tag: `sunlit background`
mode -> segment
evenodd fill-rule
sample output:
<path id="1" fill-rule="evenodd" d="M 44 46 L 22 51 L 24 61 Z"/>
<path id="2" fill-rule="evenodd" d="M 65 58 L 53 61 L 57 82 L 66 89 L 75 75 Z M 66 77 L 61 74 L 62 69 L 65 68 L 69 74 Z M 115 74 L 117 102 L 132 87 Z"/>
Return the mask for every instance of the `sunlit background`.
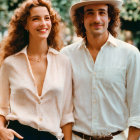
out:
<path id="1" fill-rule="evenodd" d="M 124 0 L 124 2 L 123 6 L 121 10 L 121 26 L 120 33 L 118 37 L 119 38 L 125 41 L 134 45 L 140 49 L 140 0 Z M 69 13 L 70 6 L 74 3 L 80 1 L 78 0 L 51 0 L 53 6 L 56 10 L 61 16 L 62 20 L 62 26 L 63 34 L 62 34 L 65 46 L 81 38 L 77 38 L 75 32 L 74 34 L 74 29 L 70 20 Z M 7 29 L 9 21 L 12 16 L 14 11 L 24 0 L 0 0 L 0 42 L 7 33 Z M 125 131 L 125 132 L 127 136 L 127 131 Z"/>

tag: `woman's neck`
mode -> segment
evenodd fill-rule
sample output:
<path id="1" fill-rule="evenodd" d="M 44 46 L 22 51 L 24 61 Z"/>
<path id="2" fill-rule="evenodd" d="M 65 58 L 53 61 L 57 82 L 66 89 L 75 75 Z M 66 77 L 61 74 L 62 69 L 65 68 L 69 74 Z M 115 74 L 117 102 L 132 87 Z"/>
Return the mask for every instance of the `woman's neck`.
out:
<path id="1" fill-rule="evenodd" d="M 44 55 L 46 55 L 48 51 L 48 47 L 47 40 L 40 41 L 38 40 L 35 41 L 34 39 L 34 41 L 30 40 L 29 43 L 27 50 L 27 53 L 31 55 L 41 55 L 39 56 Z"/>

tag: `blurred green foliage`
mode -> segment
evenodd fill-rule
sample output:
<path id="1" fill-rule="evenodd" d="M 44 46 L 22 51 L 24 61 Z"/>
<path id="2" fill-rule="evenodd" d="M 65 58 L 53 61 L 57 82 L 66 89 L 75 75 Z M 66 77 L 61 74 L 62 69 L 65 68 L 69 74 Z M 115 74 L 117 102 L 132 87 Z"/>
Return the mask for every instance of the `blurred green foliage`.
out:
<path id="1" fill-rule="evenodd" d="M 70 44 L 72 41 L 72 39 L 74 32 L 71 20 L 70 21 L 69 13 L 70 7 L 72 4 L 72 0 L 51 0 L 52 4 L 55 9 L 60 15 L 62 20 L 66 27 L 68 27 L 70 30 L 70 34 L 71 40 L 70 38 L 69 43 L 67 42 L 66 44 Z"/>
<path id="2" fill-rule="evenodd" d="M 62 19 L 64 22 L 67 21 L 68 21 L 68 24 L 70 22 L 69 15 L 69 9 L 71 5 L 72 1 L 73 0 L 51 0 L 52 2 L 52 4 L 55 8 L 57 12 L 61 15 Z"/>
<path id="3" fill-rule="evenodd" d="M 132 32 L 133 36 L 134 45 L 136 45 L 139 49 L 140 51 L 140 0 L 125 0 L 125 2 L 122 9 L 121 10 L 121 20 L 122 24 L 121 28 L 124 30 L 130 30 Z"/>
<path id="4" fill-rule="evenodd" d="M 140 0 L 128 0 L 124 3 L 124 7 L 122 9 L 121 13 L 121 17 L 125 20 L 132 21 L 136 21 L 140 20 Z"/>

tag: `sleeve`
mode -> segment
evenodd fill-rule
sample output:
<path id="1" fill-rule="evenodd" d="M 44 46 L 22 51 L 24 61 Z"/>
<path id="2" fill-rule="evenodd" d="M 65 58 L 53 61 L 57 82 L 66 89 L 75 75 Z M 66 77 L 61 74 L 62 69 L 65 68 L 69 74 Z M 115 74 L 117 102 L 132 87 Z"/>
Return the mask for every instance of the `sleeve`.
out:
<path id="1" fill-rule="evenodd" d="M 131 58 L 128 68 L 127 75 L 127 100 L 129 112 L 128 127 L 130 126 L 134 126 L 135 127 L 140 128 L 140 54 L 137 50 L 136 52 L 133 56 L 129 57 Z"/>
<path id="2" fill-rule="evenodd" d="M 9 101 L 10 93 L 9 88 L 8 71 L 7 67 L 5 63 L 4 62 L 1 66 L 0 71 L 0 115 L 6 116 L 9 112 Z"/>
<path id="3" fill-rule="evenodd" d="M 73 111 L 73 106 L 72 97 L 73 99 L 72 92 L 72 70 L 70 62 L 69 62 L 67 66 L 66 73 L 66 79 L 64 87 L 64 102 L 63 107 L 64 105 L 63 110 L 62 117 L 60 126 L 62 127 L 63 126 L 67 124 L 68 123 L 72 123 L 74 122 Z"/>

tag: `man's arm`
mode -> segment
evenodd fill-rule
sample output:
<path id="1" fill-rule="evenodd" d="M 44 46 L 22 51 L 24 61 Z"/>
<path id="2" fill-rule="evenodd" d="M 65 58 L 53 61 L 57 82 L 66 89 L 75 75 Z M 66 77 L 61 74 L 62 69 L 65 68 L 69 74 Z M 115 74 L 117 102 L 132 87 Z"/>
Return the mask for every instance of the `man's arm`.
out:
<path id="1" fill-rule="evenodd" d="M 128 140 L 138 140 L 138 139 L 140 136 L 140 129 L 132 126 L 130 127 L 129 127 Z"/>
<path id="2" fill-rule="evenodd" d="M 138 140 L 138 138 L 140 135 L 140 106 L 139 102 L 140 96 L 139 92 L 140 90 L 140 79 L 138 75 L 140 75 L 140 54 L 138 50 L 134 48 L 134 50 L 132 50 L 130 54 L 128 66 L 127 71 L 127 78 L 126 76 L 127 82 L 127 95 L 126 93 L 127 100 L 127 104 L 129 111 L 128 125 L 129 127 L 128 140 Z"/>
<path id="3" fill-rule="evenodd" d="M 69 123 L 67 124 L 62 127 L 62 131 L 64 135 L 64 140 L 72 140 L 72 123 Z"/>

